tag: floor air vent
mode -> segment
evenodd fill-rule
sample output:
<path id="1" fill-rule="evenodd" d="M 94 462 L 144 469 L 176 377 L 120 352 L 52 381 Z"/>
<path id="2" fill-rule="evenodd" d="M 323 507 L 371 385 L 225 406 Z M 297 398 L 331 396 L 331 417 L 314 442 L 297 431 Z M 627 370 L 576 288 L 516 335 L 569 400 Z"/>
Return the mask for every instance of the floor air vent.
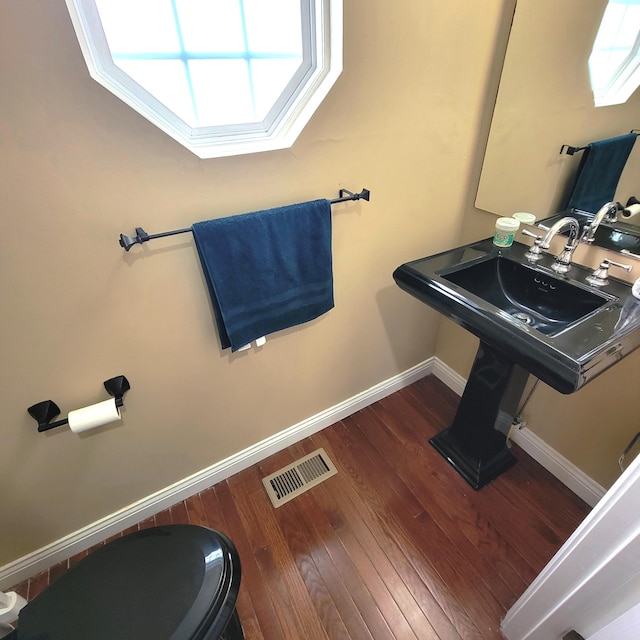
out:
<path id="1" fill-rule="evenodd" d="M 266 477 L 262 481 L 274 507 L 278 507 L 337 473 L 336 469 L 324 450 L 321 448 L 278 471 Z"/>

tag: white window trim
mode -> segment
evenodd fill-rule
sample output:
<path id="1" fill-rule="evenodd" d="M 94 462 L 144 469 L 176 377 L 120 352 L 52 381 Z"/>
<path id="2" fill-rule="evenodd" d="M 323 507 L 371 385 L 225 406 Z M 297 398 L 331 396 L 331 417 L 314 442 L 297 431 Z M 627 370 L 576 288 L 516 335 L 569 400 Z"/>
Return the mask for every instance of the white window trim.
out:
<path id="1" fill-rule="evenodd" d="M 594 103 L 596 107 L 610 106 L 625 103 L 640 85 L 640 58 L 636 55 L 631 62 L 628 62 L 610 82 L 605 89 L 600 91 L 594 90 Z"/>
<path id="2" fill-rule="evenodd" d="M 94 3 L 86 0 L 65 0 L 90 76 L 96 81 L 168 135 L 201 158 L 223 157 L 281 149 L 291 147 L 342 72 L 343 58 L 343 0 L 317 0 L 313 2 L 316 30 L 312 43 L 317 63 L 314 71 L 299 83 L 291 98 L 276 105 L 265 121 L 266 125 L 254 124 L 234 128 L 190 127 L 157 99 L 141 87 L 113 63 Z"/>
<path id="3" fill-rule="evenodd" d="M 610 74 L 606 86 L 597 87 L 593 87 L 593 81 L 591 81 L 592 89 L 594 97 L 594 105 L 597 107 L 602 107 L 625 103 L 640 85 L 640 34 L 636 39 L 634 46 L 624 62 L 614 70 L 610 70 Z M 596 43 L 600 35 L 600 31 L 596 36 Z M 603 18 L 603 23 L 606 16 L 606 8 Z"/>

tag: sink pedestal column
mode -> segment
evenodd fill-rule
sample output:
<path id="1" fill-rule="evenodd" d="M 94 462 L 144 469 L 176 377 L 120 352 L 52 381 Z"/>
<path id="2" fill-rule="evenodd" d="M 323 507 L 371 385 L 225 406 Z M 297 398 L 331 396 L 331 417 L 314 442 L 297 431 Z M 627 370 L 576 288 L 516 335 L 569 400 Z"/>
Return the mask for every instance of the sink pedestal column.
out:
<path id="1" fill-rule="evenodd" d="M 506 444 L 506 437 L 510 429 L 529 375 L 526 371 L 481 342 L 455 417 L 451 426 L 430 439 L 431 443 L 475 490 L 481 488 L 513 465 L 516 461 Z"/>

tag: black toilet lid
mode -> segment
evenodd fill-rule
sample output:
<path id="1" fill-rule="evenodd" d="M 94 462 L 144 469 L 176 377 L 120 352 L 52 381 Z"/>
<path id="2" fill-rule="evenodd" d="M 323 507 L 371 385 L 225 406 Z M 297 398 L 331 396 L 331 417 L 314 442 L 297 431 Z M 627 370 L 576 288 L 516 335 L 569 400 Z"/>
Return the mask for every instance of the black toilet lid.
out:
<path id="1" fill-rule="evenodd" d="M 188 525 L 172 525 L 142 530 L 116 540 L 96 550 L 77 564 L 20 611 L 17 640 L 143 640 L 147 639 L 192 640 L 214 637 L 223 631 L 234 610 L 240 581 L 239 559 L 232 543 L 220 533 L 203 527 Z"/>

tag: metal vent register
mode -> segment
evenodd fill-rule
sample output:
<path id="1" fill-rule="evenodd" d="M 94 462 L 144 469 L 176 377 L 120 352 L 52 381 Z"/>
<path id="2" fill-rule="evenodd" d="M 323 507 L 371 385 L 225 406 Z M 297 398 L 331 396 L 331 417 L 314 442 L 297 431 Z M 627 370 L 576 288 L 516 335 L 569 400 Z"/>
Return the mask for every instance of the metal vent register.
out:
<path id="1" fill-rule="evenodd" d="M 265 488 L 274 507 L 278 507 L 337 473 L 336 469 L 324 450 L 321 448 L 274 473 L 262 479 Z"/>

